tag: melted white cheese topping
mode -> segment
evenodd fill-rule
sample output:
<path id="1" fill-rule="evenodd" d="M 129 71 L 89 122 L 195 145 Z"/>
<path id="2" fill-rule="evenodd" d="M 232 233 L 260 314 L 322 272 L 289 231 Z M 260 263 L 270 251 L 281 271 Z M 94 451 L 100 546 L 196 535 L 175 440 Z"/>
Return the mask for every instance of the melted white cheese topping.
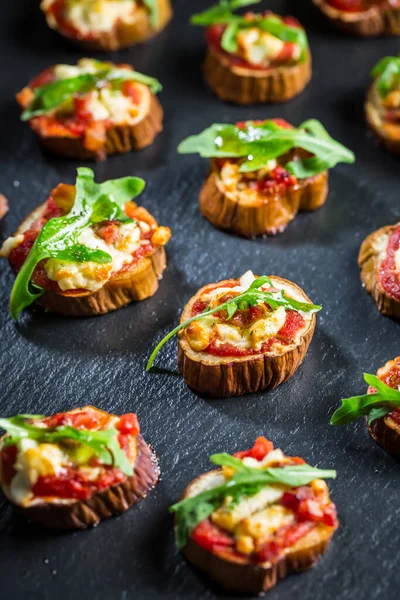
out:
<path id="1" fill-rule="evenodd" d="M 259 65 L 267 65 L 279 57 L 286 43 L 268 32 L 263 31 L 257 27 L 253 27 L 240 32 L 237 37 L 239 51 L 239 55 L 250 64 Z M 298 60 L 301 54 L 301 50 L 300 46 L 296 45 L 293 54 L 293 60 Z"/>
<path id="2" fill-rule="evenodd" d="M 64 291 L 76 289 L 83 289 L 94 292 L 103 287 L 113 274 L 117 272 L 126 264 L 132 263 L 132 255 L 140 246 L 141 229 L 136 223 L 129 223 L 119 226 L 120 238 L 116 244 L 112 245 L 107 244 L 103 239 L 97 236 L 91 227 L 84 229 L 78 238 L 78 242 L 89 248 L 103 250 L 112 256 L 112 263 L 101 264 L 94 262 L 86 262 L 78 263 L 65 261 L 53 258 L 48 260 L 44 266 L 49 279 L 57 282 L 60 289 Z"/>
<path id="3" fill-rule="evenodd" d="M 93 33 L 102 33 L 111 31 L 119 20 L 126 22 L 131 22 L 136 6 L 134 0 L 67 0 L 65 4 L 65 16 L 69 23 L 83 35 Z"/>

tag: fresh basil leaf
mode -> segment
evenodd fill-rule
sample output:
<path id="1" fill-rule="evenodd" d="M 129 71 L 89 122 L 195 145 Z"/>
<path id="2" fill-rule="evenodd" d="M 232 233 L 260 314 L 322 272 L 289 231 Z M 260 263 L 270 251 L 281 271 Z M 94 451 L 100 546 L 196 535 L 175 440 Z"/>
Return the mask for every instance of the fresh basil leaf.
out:
<path id="1" fill-rule="evenodd" d="M 158 353 L 165 344 L 173 337 L 192 323 L 222 310 L 227 310 L 230 319 L 241 303 L 245 302 L 250 306 L 254 306 L 260 303 L 266 303 L 274 310 L 282 306 L 288 309 L 307 313 L 314 313 L 320 311 L 322 307 L 318 305 L 300 302 L 286 296 L 283 290 L 276 291 L 262 291 L 258 289 L 267 283 L 272 286 L 272 281 L 266 276 L 262 276 L 254 281 L 248 289 L 213 309 L 208 309 L 202 313 L 183 322 L 166 335 L 157 345 L 151 354 L 146 367 L 146 371 L 150 370 Z M 235 308 L 235 311 L 230 307 L 232 304 Z"/>
<path id="2" fill-rule="evenodd" d="M 226 28 L 223 34 L 221 41 L 221 46 L 226 52 L 233 53 L 237 52 L 238 46 L 237 39 L 237 35 L 239 31 L 239 24 L 235 22 L 231 22 Z"/>
<path id="3" fill-rule="evenodd" d="M 362 417 L 369 416 L 373 410 L 371 421 L 382 416 L 385 409 L 385 414 L 397 408 L 400 408 L 400 391 L 388 386 L 375 375 L 364 374 L 364 378 L 366 383 L 374 387 L 377 391 L 374 393 L 343 399 L 341 407 L 335 411 L 331 418 L 331 424 L 339 426 L 348 424 Z"/>
<path id="4" fill-rule="evenodd" d="M 108 181 L 102 184 L 96 184 L 94 180 L 94 172 L 90 169 L 82 167 L 78 169 L 75 200 L 72 209 L 67 215 L 51 219 L 45 224 L 16 277 L 10 299 L 10 313 L 13 319 L 17 319 L 20 312 L 45 292 L 37 286 L 33 287 L 31 283 L 31 278 L 38 263 L 44 259 L 53 258 L 60 258 L 66 260 L 75 260 L 74 255 L 82 258 L 79 262 L 86 262 L 85 253 L 88 260 L 101 263 L 110 262 L 108 253 L 88 248 L 85 252 L 77 239 L 83 230 L 91 225 L 94 207 L 97 215 L 100 205 L 106 202 L 110 211 L 110 202 L 115 205 L 115 211 L 121 210 L 123 205 L 141 193 L 145 184 L 142 179 L 131 177 Z"/>
<path id="5" fill-rule="evenodd" d="M 368 425 L 372 425 L 370 424 L 375 420 L 379 419 L 386 416 L 390 411 L 390 409 L 388 408 L 372 408 L 369 413 L 367 417 L 367 418 Z"/>
<path id="6" fill-rule="evenodd" d="M 95 262 L 101 264 L 106 264 L 112 262 L 112 256 L 103 250 L 89 248 L 81 244 L 75 244 L 74 246 L 57 251 L 57 259 L 69 262 L 75 262 L 79 263 L 88 262 Z"/>

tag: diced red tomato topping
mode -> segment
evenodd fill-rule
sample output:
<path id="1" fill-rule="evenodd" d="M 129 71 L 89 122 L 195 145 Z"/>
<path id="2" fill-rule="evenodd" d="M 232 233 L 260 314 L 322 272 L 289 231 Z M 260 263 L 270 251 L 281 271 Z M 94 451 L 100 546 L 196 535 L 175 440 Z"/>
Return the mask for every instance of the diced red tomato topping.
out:
<path id="1" fill-rule="evenodd" d="M 61 217 L 64 213 L 62 209 L 57 206 L 56 202 L 52 196 L 50 196 L 46 204 L 46 209 L 43 215 L 43 219 L 47 221 L 53 218 Z"/>
<path id="2" fill-rule="evenodd" d="M 298 181 L 296 177 L 292 175 L 284 168 L 278 165 L 265 177 L 250 184 L 250 187 L 254 187 L 259 192 L 263 194 L 271 194 L 282 193 L 283 190 L 296 185 Z"/>
<path id="3" fill-rule="evenodd" d="M 45 86 L 53 82 L 54 80 L 54 72 L 53 67 L 49 67 L 36 76 L 30 83 L 29 86 L 32 89 Z"/>
<path id="4" fill-rule="evenodd" d="M 297 523 L 279 528 L 272 540 L 265 543 L 261 549 L 257 552 L 254 558 L 256 562 L 260 563 L 269 562 L 275 562 L 279 557 L 284 549 L 293 545 L 299 540 L 310 532 L 315 526 L 313 523 L 307 522 Z"/>
<path id="5" fill-rule="evenodd" d="M 96 226 L 95 231 L 96 235 L 103 239 L 107 245 L 111 245 L 116 243 L 119 239 L 120 235 L 119 230 L 119 222 L 115 221 L 107 221 L 100 223 Z"/>
<path id="6" fill-rule="evenodd" d="M 334 503 L 323 504 L 310 487 L 306 486 L 302 486 L 293 491 L 285 492 L 281 500 L 281 504 L 295 513 L 297 520 L 301 522 L 308 521 L 319 522 L 329 526 L 334 526 L 337 520 L 336 509 Z"/>
<path id="7" fill-rule="evenodd" d="M 8 259 L 11 266 L 14 271 L 17 272 L 20 270 L 28 255 L 37 237 L 38 237 L 39 231 L 28 230 L 24 234 L 24 240 L 10 252 Z"/>
<path id="8" fill-rule="evenodd" d="M 210 519 L 206 519 L 197 525 L 191 534 L 194 541 L 201 547 L 211 552 L 217 553 L 217 552 L 229 549 L 233 549 L 235 544 L 234 539 L 222 530 L 213 524 Z"/>
<path id="9" fill-rule="evenodd" d="M 236 457 L 242 459 L 246 457 L 250 457 L 255 459 L 261 462 L 265 457 L 268 454 L 274 449 L 274 444 L 263 436 L 258 436 L 252 448 L 248 450 L 236 452 L 234 455 Z"/>
<path id="10" fill-rule="evenodd" d="M 1 452 L 0 458 L 1 458 L 0 465 L 1 463 L 1 476 L 3 480 L 6 484 L 9 484 L 15 475 L 17 471 L 13 468 L 17 458 L 18 449 L 16 445 L 10 445 L 8 446 L 4 446 Z"/>
<path id="11" fill-rule="evenodd" d="M 125 479 L 125 475 L 118 468 L 107 468 L 96 481 L 88 481 L 77 469 L 70 468 L 58 476 L 41 476 L 33 487 L 32 491 L 35 496 L 40 497 L 49 497 L 54 496 L 60 498 L 86 500 L 96 493 L 120 483 Z"/>
<path id="12" fill-rule="evenodd" d="M 63 425 L 68 425 L 77 429 L 90 430 L 99 430 L 105 428 L 111 417 L 106 413 L 102 413 L 98 411 L 90 409 L 74 413 L 73 412 L 59 413 L 46 418 L 42 422 L 49 428 L 57 427 Z"/>
<path id="13" fill-rule="evenodd" d="M 136 82 L 130 81 L 124 81 L 121 87 L 121 90 L 122 94 L 131 98 L 136 105 L 139 105 L 141 100 L 141 92 L 135 83 Z"/>

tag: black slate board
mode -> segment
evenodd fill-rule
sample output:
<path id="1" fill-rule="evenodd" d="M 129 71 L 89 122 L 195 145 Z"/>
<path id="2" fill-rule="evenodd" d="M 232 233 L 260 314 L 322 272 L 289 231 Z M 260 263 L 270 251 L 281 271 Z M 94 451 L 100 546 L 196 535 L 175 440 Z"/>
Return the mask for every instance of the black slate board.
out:
<path id="1" fill-rule="evenodd" d="M 398 599 L 400 547 L 398 492 L 400 483 L 399 465 L 372 442 L 362 422 L 339 430 L 328 426 L 329 417 L 341 398 L 364 391 L 363 376 L 399 354 L 399 324 L 381 316 L 371 298 L 362 290 L 356 259 L 360 243 L 371 230 L 398 221 L 398 161 L 375 143 L 364 124 L 362 106 L 371 66 L 382 56 L 399 52 L 399 39 L 354 40 L 334 31 L 307 1 L 271 1 L 263 5 L 299 16 L 309 33 L 314 59 L 314 79 L 302 96 L 282 106 L 241 108 L 220 103 L 203 84 L 200 69 L 204 48 L 202 31 L 188 26 L 189 14 L 206 7 L 210 2 L 175 0 L 175 19 L 165 33 L 149 44 L 109 57 L 134 64 L 137 69 L 160 78 L 164 84 L 165 130 L 150 149 L 115 158 L 94 166 L 99 181 L 132 173 L 148 180 L 142 203 L 175 234 L 168 248 L 169 266 L 156 297 L 95 320 L 64 319 L 38 312 L 26 312 L 16 327 L 8 317 L 7 304 L 13 278 L 6 262 L 2 262 L 0 287 L 1 351 L 1 414 L 50 413 L 91 403 L 112 412 L 137 411 L 145 437 L 159 452 L 163 476 L 161 483 L 140 506 L 87 532 L 68 534 L 49 533 L 23 521 L 4 503 L 0 503 L 0 596 L 6 600 L 72 600 L 102 600 L 216 598 L 217 592 L 185 563 L 174 547 L 171 520 L 167 510 L 194 476 L 208 469 L 208 454 L 248 447 L 257 435 L 263 433 L 290 454 L 301 455 L 314 465 L 338 468 L 338 478 L 331 486 L 342 524 L 328 552 L 317 568 L 302 575 L 290 577 L 269 593 L 268 599 L 337 600 Z M 310 350 L 301 368 L 289 382 L 273 392 L 224 401 L 200 399 L 188 390 L 176 369 L 176 346 L 172 342 L 158 358 L 159 373 L 145 374 L 145 360 L 156 341 L 174 325 L 186 300 L 203 284 L 242 273 L 251 267 L 255 272 L 277 274 L 295 281 L 316 301 L 324 306 Z M 319 118 L 333 135 L 357 152 L 357 165 L 337 167 L 331 174 L 329 203 L 320 211 L 298 216 L 285 233 L 273 239 L 246 241 L 217 231 L 201 217 L 196 200 L 208 163 L 194 156 L 178 157 L 175 149 L 180 140 L 214 122 L 281 116 L 296 124 L 309 117 Z M 77 164 L 42 155 L 28 126 L 19 122 L 19 111 L 12 96 L 37 72 L 55 62 L 75 62 L 80 54 L 47 29 L 36 2 L 15 0 L 0 4 L 1 52 L 3 68 L 0 113 L 1 192 L 10 199 L 11 211 L 0 225 L 1 240 L 12 233 L 22 218 L 60 181 L 73 182 Z"/>

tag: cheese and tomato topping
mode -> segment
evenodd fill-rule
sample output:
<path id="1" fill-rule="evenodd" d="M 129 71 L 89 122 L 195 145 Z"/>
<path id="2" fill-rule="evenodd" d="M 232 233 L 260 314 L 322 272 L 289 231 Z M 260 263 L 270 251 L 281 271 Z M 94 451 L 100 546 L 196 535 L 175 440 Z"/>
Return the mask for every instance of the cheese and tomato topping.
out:
<path id="1" fill-rule="evenodd" d="M 121 22 L 126 23 L 130 23 L 134 22 L 137 8 L 140 3 L 133 0 L 42 0 L 41 8 L 46 15 L 52 27 L 59 29 L 63 34 L 80 39 L 85 39 L 89 40 L 97 37 L 102 34 L 110 32 Z"/>
<path id="2" fill-rule="evenodd" d="M 37 500 L 60 502 L 74 500 L 86 500 L 96 493 L 104 490 L 125 480 L 126 476 L 120 469 L 110 465 L 105 465 L 90 447 L 80 443 L 71 438 L 62 439 L 55 443 L 43 443 L 38 439 L 34 439 L 23 438 L 15 444 L 7 445 L 3 444 L 0 448 L 0 483 L 12 501 L 21 506 L 27 506 Z M 136 414 L 126 414 L 120 417 L 109 414 L 92 407 L 76 410 L 33 421 L 34 426 L 43 429 L 50 429 L 62 426 L 69 426 L 79 430 L 102 431 L 113 428 L 118 431 L 118 443 L 133 466 L 136 462 L 137 454 L 136 436 L 141 432 Z"/>
<path id="3" fill-rule="evenodd" d="M 140 260 L 152 254 L 157 247 L 164 246 L 170 238 L 170 230 L 165 227 L 159 227 L 153 217 L 144 209 L 129 201 L 124 207 L 124 211 L 131 221 L 125 223 L 117 220 L 105 221 L 88 226 L 79 234 L 77 242 L 91 249 L 98 249 L 108 253 L 113 260 L 107 263 L 66 261 L 55 258 L 51 258 L 39 263 L 34 272 L 31 281 L 46 290 L 72 293 L 79 291 L 97 292 L 113 277 L 123 273 L 136 266 Z M 50 219 L 67 214 L 72 206 L 75 194 L 75 187 L 61 184 L 53 192 L 34 220 L 25 222 L 23 227 L 19 229 L 16 236 L 6 239 L 0 251 L 0 256 L 7 257 L 15 273 L 20 270 L 41 230 Z"/>
<path id="4" fill-rule="evenodd" d="M 384 95 L 378 90 L 379 75 L 375 80 L 370 90 L 366 107 L 367 115 L 370 122 L 385 135 L 394 139 L 400 140 L 400 77 L 397 75 L 392 75 L 390 83 L 390 88 Z"/>
<path id="5" fill-rule="evenodd" d="M 378 282 L 384 292 L 400 302 L 400 222 L 391 233 L 383 233 L 375 239 L 373 247 L 374 252 L 378 255 Z"/>
<path id="6" fill-rule="evenodd" d="M 72 94 L 60 104 L 40 115 L 32 117 L 29 122 L 33 130 L 42 137 L 55 137 L 82 138 L 85 148 L 94 151 L 101 150 L 106 142 L 106 134 L 108 129 L 115 126 L 133 126 L 141 121 L 148 113 L 152 96 L 148 86 L 133 80 L 116 80 L 110 81 L 102 81 L 92 86 L 87 90 Z M 45 70 L 32 80 L 29 86 L 25 88 L 17 95 L 17 99 L 22 108 L 27 109 L 34 99 L 35 90 L 52 83 L 75 78 L 86 75 L 95 75 L 104 69 L 104 64 L 92 59 L 83 58 L 79 60 L 76 66 L 60 64 Z M 122 64 L 118 68 L 133 70 L 130 65 Z"/>
<path id="7" fill-rule="evenodd" d="M 298 541 L 321 526 L 337 528 L 337 519 L 335 506 L 330 500 L 328 488 L 324 480 L 315 479 L 309 485 L 296 488 L 281 484 L 268 485 L 252 496 L 243 495 L 237 502 L 227 495 L 221 505 L 209 517 L 198 524 L 191 534 L 193 540 L 204 549 L 228 559 L 258 563 L 274 563 Z M 280 449 L 275 449 L 270 441 L 260 436 L 249 451 L 235 453 L 235 457 L 241 459 L 245 465 L 262 470 L 269 468 L 305 464 L 300 457 L 287 457 Z M 221 471 L 214 471 L 199 478 L 189 488 L 188 497 L 194 497 L 200 493 L 226 483 L 235 474 L 231 467 L 223 467 Z"/>
<path id="8" fill-rule="evenodd" d="M 293 65 L 300 61 L 302 54 L 302 50 L 299 44 L 282 40 L 257 26 L 257 19 L 261 15 L 256 15 L 253 13 L 248 13 L 243 17 L 250 23 L 248 28 L 240 29 L 236 36 L 237 50 L 235 53 L 229 53 L 224 50 L 221 45 L 223 36 L 227 26 L 225 25 L 214 25 L 208 28 L 207 33 L 207 41 L 211 48 L 227 57 L 235 65 L 253 69 L 266 69 L 282 65 Z M 281 19 L 284 24 L 296 28 L 301 28 L 300 23 L 294 17 L 286 17 Z M 269 11 L 265 11 L 261 16 L 266 17 L 274 14 Z M 250 26 L 254 20 L 254 27 Z"/>
<path id="9" fill-rule="evenodd" d="M 284 165 L 288 160 L 287 154 L 275 159 L 267 160 L 264 166 L 255 171 L 245 172 L 240 172 L 240 166 L 248 158 L 216 158 L 212 160 L 212 168 L 217 175 L 217 185 L 222 193 L 240 204 L 263 204 L 268 201 L 272 201 L 286 192 L 296 190 L 299 185 L 299 180 L 285 169 Z M 293 127 L 283 119 L 270 119 L 282 129 L 288 129 Z M 250 122 L 237 122 L 236 127 L 243 129 L 247 128 Z M 260 120 L 251 122 L 255 125 L 262 125 L 265 121 Z M 296 160 L 295 152 L 291 159 Z"/>
<path id="10" fill-rule="evenodd" d="M 377 371 L 377 377 L 388 386 L 400 392 L 400 356 L 393 360 L 389 361 Z M 384 420 L 387 425 L 394 427 L 400 431 L 400 408 L 396 408 L 387 415 Z M 373 393 L 377 390 L 370 386 L 367 393 Z"/>
<path id="11" fill-rule="evenodd" d="M 290 345 L 297 345 L 308 328 L 313 317 L 310 313 L 303 313 L 293 310 L 288 310 L 281 306 L 274 311 L 266 302 L 261 301 L 255 306 L 239 308 L 229 320 L 227 310 L 219 311 L 192 323 L 185 329 L 183 334 L 193 351 L 205 353 L 220 357 L 238 357 L 266 353 L 280 354 L 286 351 Z M 242 276 L 238 282 L 228 282 L 222 287 L 218 284 L 211 285 L 196 299 L 191 308 L 191 317 L 197 316 L 203 312 L 217 307 L 247 290 L 255 279 L 254 273 L 249 271 Z M 282 283 L 279 279 L 272 277 L 273 291 L 284 290 L 286 296 L 302 302 L 304 298 L 299 291 L 289 284 Z M 260 289 L 263 291 L 272 291 L 267 284 Z"/>

